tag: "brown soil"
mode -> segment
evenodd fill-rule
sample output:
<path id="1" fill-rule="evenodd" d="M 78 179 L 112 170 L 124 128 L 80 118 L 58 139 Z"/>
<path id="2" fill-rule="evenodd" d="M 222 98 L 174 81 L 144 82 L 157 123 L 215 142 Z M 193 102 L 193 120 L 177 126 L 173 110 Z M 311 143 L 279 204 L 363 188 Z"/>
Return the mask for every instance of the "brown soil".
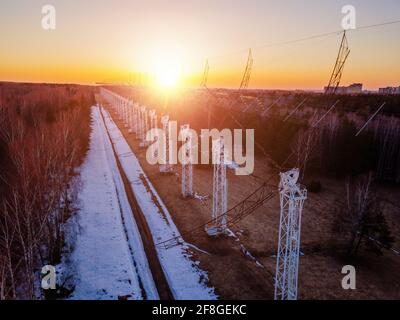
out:
<path id="1" fill-rule="evenodd" d="M 299 284 L 299 299 L 371 299 L 375 298 L 390 299 L 400 299 L 400 257 L 386 251 L 381 258 L 366 253 L 366 258 L 351 262 L 343 260 L 335 245 L 331 230 L 334 221 L 331 208 L 343 186 L 344 182 L 322 179 L 323 191 L 317 194 L 309 193 L 303 213 L 301 251 L 305 254 L 300 257 Z M 202 230 L 184 237 L 186 241 L 209 253 L 193 250 L 194 259 L 199 261 L 202 269 L 208 272 L 210 285 L 214 287 L 222 299 L 272 299 L 274 290 L 273 277 L 275 270 L 275 256 L 277 248 L 279 219 L 279 198 L 277 192 L 276 196 L 231 228 L 240 240 L 230 237 L 211 238 Z M 167 207 L 174 221 L 181 233 L 205 223 L 211 219 L 212 194 L 212 167 L 194 166 L 194 189 L 198 194 L 210 196 L 206 201 L 182 198 L 180 191 L 180 166 L 175 166 L 175 173 L 167 175 L 159 173 L 159 168 L 148 164 L 145 158 L 145 149 L 140 148 L 134 134 L 129 133 L 113 110 L 109 109 L 114 120 L 119 127 L 138 158 L 144 170 Z M 278 172 L 270 166 L 267 159 L 256 156 L 254 176 L 235 176 L 231 169 L 228 173 L 228 208 L 234 206 L 260 186 L 263 181 L 271 177 L 271 184 L 278 185 Z M 341 286 L 342 275 L 341 270 L 346 263 L 355 265 L 357 272 L 357 289 L 353 291 L 343 290 Z M 395 236 L 400 234 L 400 208 L 391 206 L 387 216 Z M 243 254 L 241 243 L 265 268 L 257 266 L 256 262 Z M 398 188 L 390 198 L 398 207 L 400 202 Z M 400 248 L 400 237 L 397 236 L 394 247 Z"/>

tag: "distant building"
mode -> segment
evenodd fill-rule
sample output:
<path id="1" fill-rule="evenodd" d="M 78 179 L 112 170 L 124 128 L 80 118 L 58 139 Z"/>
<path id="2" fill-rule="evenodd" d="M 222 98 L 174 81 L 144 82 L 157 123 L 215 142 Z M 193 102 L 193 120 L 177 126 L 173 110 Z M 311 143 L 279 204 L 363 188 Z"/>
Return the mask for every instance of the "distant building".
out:
<path id="1" fill-rule="evenodd" d="M 400 94 L 400 86 L 398 87 L 393 87 L 379 88 L 379 94 L 390 95 L 396 94 Z"/>
<path id="2" fill-rule="evenodd" d="M 363 84 L 361 83 L 354 83 L 347 87 L 347 93 L 350 94 L 355 94 L 362 93 L 363 89 Z"/>
<path id="3" fill-rule="evenodd" d="M 341 86 L 337 87 L 336 92 L 336 94 L 357 94 L 362 93 L 363 85 L 362 83 L 354 83 L 348 86 Z M 325 92 L 327 89 L 327 87 L 325 87 Z"/>

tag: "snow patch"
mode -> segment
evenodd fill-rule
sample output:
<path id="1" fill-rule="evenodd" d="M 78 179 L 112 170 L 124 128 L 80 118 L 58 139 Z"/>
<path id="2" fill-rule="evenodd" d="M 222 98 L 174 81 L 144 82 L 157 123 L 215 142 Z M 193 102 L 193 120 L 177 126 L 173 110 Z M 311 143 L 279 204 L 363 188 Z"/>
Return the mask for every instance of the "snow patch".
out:
<path id="1" fill-rule="evenodd" d="M 126 156 L 118 157 L 127 176 L 139 205 L 141 208 L 151 231 L 154 242 L 158 243 L 174 237 L 181 236 L 179 232 L 162 200 L 145 174 L 138 160 L 109 114 L 106 110 L 102 109 L 107 129 L 110 135 L 117 154 L 123 154 Z M 181 243 L 176 246 L 169 249 L 158 246 L 156 248 L 158 256 L 166 278 L 175 299 L 180 300 L 194 300 L 217 299 L 213 288 L 207 287 L 206 283 L 208 279 L 207 273 L 200 269 L 191 259 L 191 255 L 187 249 L 187 245 Z"/>
<path id="2" fill-rule="evenodd" d="M 70 298 L 74 300 L 109 300 L 121 297 L 138 300 L 145 299 L 158 299 L 158 295 L 148 264 L 141 239 L 124 190 L 123 185 L 112 150 L 111 144 L 108 138 L 97 107 L 92 107 L 92 130 L 90 140 L 90 149 L 80 171 L 82 186 L 79 196 L 80 210 L 75 216 L 69 219 L 66 225 L 66 247 L 71 251 L 68 256 L 63 256 L 63 263 L 59 269 L 65 279 L 73 277 L 74 290 Z"/>

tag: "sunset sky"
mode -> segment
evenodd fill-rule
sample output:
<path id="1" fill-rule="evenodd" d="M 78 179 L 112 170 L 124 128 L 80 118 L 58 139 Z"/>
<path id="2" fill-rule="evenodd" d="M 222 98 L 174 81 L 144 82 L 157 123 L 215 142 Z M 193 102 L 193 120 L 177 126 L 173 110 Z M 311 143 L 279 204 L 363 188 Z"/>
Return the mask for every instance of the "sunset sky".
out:
<path id="1" fill-rule="evenodd" d="M 253 48 L 254 69 L 249 88 L 321 89 L 329 80 L 340 42 L 340 34 L 290 44 L 270 45 L 339 30 L 342 17 L 341 7 L 349 3 L 357 8 L 357 26 L 376 24 L 400 19 L 400 0 L 284 0 L 140 0 L 85 0 L 1 0 L 0 5 L 0 80 L 15 81 L 91 83 L 106 81 L 115 81 L 132 78 L 139 72 L 153 74 L 159 65 L 171 64 L 178 65 L 191 84 L 200 82 L 204 61 L 209 58 L 210 69 L 209 86 L 239 87 L 249 48 Z M 351 31 L 348 35 L 351 53 L 343 75 L 343 85 L 361 81 L 369 89 L 400 84 L 400 23 L 387 26 Z M 55 31 L 44 31 L 41 26 L 41 7 L 46 4 L 53 4 L 57 11 L 57 27 Z"/>

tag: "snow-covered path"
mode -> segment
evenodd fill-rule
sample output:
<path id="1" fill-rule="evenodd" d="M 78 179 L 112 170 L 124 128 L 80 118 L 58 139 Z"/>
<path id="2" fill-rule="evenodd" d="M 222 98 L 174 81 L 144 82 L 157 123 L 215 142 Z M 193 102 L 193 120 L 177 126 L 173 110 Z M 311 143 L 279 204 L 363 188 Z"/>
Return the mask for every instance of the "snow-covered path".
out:
<path id="1" fill-rule="evenodd" d="M 131 299 L 158 299 L 158 295 L 148 264 L 141 239 L 128 202 L 109 139 L 99 112 L 99 108 L 92 107 L 92 131 L 89 151 L 85 161 L 81 168 L 81 175 L 82 185 L 79 196 L 81 209 L 76 218 L 67 223 L 68 233 L 76 233 L 72 251 L 68 263 L 74 270 L 75 289 L 71 299 L 116 299 L 120 296 L 127 296 Z"/>
<path id="2" fill-rule="evenodd" d="M 154 243 L 157 243 L 180 235 L 179 231 L 173 221 L 171 216 L 162 200 L 144 172 L 137 158 L 119 129 L 106 110 L 102 108 L 105 124 L 122 167 L 129 180 L 133 192 L 150 229 Z M 176 300 L 193 300 L 197 299 L 206 300 L 217 298 L 213 288 L 207 286 L 208 277 L 206 272 L 200 269 L 197 262 L 193 260 L 186 244 L 180 244 L 168 250 L 159 246 L 156 247 L 158 257 L 172 293 Z"/>

